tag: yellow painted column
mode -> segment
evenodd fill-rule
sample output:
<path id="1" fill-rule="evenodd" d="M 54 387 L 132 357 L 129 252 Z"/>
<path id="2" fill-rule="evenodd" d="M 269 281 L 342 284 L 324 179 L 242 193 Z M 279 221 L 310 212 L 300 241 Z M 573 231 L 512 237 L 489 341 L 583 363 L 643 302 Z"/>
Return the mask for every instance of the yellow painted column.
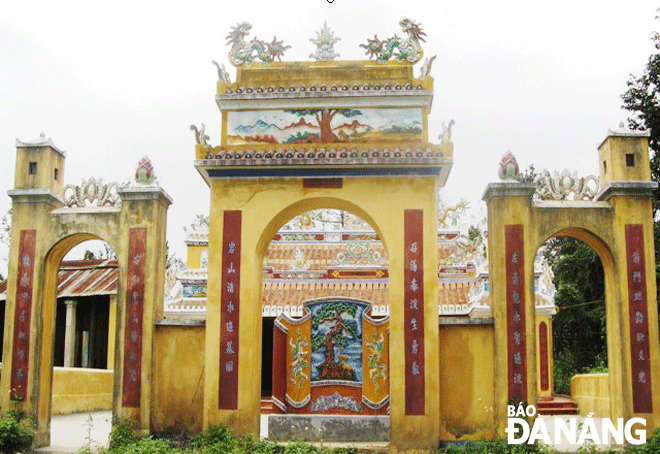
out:
<path id="1" fill-rule="evenodd" d="M 107 364 L 106 369 L 113 370 L 115 366 L 115 356 L 116 346 L 115 335 L 117 327 L 116 328 L 117 308 L 117 295 L 110 295 L 109 300 L 109 310 L 108 333 L 108 339 Z"/>
<path id="2" fill-rule="evenodd" d="M 507 320 L 507 278 L 512 279 L 507 275 L 506 234 L 506 226 L 522 226 L 523 256 L 516 259 L 523 259 L 524 267 L 522 281 L 524 289 L 526 374 L 523 378 L 526 385 L 526 403 L 536 406 L 536 331 L 534 299 L 534 262 L 535 250 L 531 240 L 532 234 L 530 226 L 531 197 L 536 185 L 516 182 L 489 183 L 483 198 L 488 206 L 488 234 L 489 270 L 491 305 L 494 319 L 495 357 L 495 405 L 496 423 L 501 436 L 505 436 L 504 429 L 507 423 L 507 407 L 510 395 L 510 388 L 515 385 L 509 375 L 510 355 Z"/>

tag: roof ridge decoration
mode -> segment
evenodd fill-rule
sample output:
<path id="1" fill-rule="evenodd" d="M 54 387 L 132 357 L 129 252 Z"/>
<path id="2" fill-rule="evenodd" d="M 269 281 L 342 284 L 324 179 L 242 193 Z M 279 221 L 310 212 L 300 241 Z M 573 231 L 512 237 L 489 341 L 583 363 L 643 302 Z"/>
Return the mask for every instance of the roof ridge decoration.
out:
<path id="1" fill-rule="evenodd" d="M 407 38 L 401 38 L 397 36 L 380 41 L 375 34 L 373 39 L 367 39 L 367 44 L 360 44 L 360 47 L 367 49 L 365 53 L 370 58 L 375 57 L 378 63 L 384 64 L 392 58 L 397 61 L 406 62 L 414 64 L 421 60 L 424 54 L 419 41 L 425 42 L 423 36 L 427 36 L 420 27 L 421 24 L 409 19 L 405 18 L 398 23 L 407 35 Z"/>
<path id="2" fill-rule="evenodd" d="M 317 37 L 308 39 L 317 46 L 317 50 L 308 57 L 313 58 L 319 61 L 331 61 L 340 56 L 340 54 L 334 51 L 334 44 L 338 42 L 341 39 L 334 36 L 334 31 L 327 26 L 327 22 L 324 20 L 324 25 L 317 33 Z"/>
<path id="3" fill-rule="evenodd" d="M 229 55 L 229 59 L 232 65 L 236 67 L 246 64 L 252 64 L 257 59 L 261 60 L 262 64 L 268 64 L 273 63 L 277 58 L 280 62 L 285 50 L 292 46 L 285 45 L 274 36 L 273 40 L 268 43 L 255 37 L 246 43 L 245 38 L 249 33 L 252 27 L 251 23 L 245 22 L 241 22 L 236 25 L 231 27 L 231 31 L 226 38 L 228 43 L 232 45 Z"/>
<path id="4" fill-rule="evenodd" d="M 118 206 L 122 203 L 117 192 L 119 186 L 117 182 L 112 182 L 104 185 L 102 177 L 97 180 L 93 177 L 87 180 L 83 179 L 80 185 L 67 184 L 64 188 L 63 194 L 65 204 L 69 207 L 77 206 L 81 208 L 86 206 L 88 201 L 90 205 L 96 201 L 96 206 L 102 206 L 106 205 L 113 206 Z"/>

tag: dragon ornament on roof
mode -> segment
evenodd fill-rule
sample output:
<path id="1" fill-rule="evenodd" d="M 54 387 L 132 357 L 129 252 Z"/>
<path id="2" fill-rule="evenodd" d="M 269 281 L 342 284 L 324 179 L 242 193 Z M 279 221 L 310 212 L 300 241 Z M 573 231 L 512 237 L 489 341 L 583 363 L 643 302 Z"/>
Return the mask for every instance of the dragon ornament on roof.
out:
<path id="1" fill-rule="evenodd" d="M 268 64 L 273 63 L 277 58 L 280 62 L 285 50 L 291 48 L 275 38 L 270 42 L 266 42 L 255 38 L 249 41 L 245 41 L 245 38 L 250 32 L 252 25 L 247 22 L 241 22 L 236 25 L 231 27 L 231 31 L 226 38 L 228 44 L 232 45 L 229 55 L 229 59 L 232 64 L 237 67 L 246 64 L 253 64 L 257 58 L 264 64 Z"/>
<path id="2" fill-rule="evenodd" d="M 422 30 L 419 23 L 409 19 L 403 19 L 399 23 L 407 37 L 402 38 L 395 36 L 386 40 L 379 40 L 376 35 L 366 43 L 359 46 L 366 49 L 366 53 L 370 58 L 374 56 L 379 63 L 384 64 L 392 58 L 397 61 L 412 63 L 418 63 L 424 54 L 419 41 L 425 42 L 423 36 L 427 36 Z"/>

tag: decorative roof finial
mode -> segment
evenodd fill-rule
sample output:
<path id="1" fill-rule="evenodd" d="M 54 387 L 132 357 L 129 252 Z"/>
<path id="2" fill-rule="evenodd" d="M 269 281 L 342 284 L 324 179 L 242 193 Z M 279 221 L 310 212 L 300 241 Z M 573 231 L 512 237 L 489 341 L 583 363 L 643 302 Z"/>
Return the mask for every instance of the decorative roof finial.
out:
<path id="1" fill-rule="evenodd" d="M 195 124 L 190 126 L 190 130 L 194 131 L 195 133 L 196 144 L 208 145 L 208 141 L 210 138 L 209 136 L 205 134 L 205 126 L 202 122 L 201 126 L 201 130 L 200 128 L 199 131 Z"/>
<path id="2" fill-rule="evenodd" d="M 420 78 L 424 78 L 431 75 L 430 74 L 432 65 L 437 55 L 433 55 L 429 60 L 428 56 L 424 61 L 422 68 L 421 66 L 421 71 Z"/>
<path id="3" fill-rule="evenodd" d="M 517 161 L 514 155 L 508 150 L 503 156 L 499 164 L 498 173 L 500 180 L 505 181 L 518 182 L 519 168 Z"/>
<path id="4" fill-rule="evenodd" d="M 423 36 L 426 36 L 419 24 L 409 19 L 403 19 L 399 23 L 403 30 L 407 35 L 407 39 L 395 36 L 389 39 L 380 41 L 375 34 L 373 41 L 369 38 L 367 44 L 361 44 L 360 47 L 366 48 L 366 53 L 370 58 L 375 56 L 378 62 L 384 64 L 391 58 L 395 60 L 411 63 L 416 63 L 422 59 L 423 51 L 419 42 L 424 42 Z"/>
<path id="5" fill-rule="evenodd" d="M 230 62 L 237 67 L 246 64 L 252 64 L 256 57 L 265 64 L 269 64 L 275 61 L 276 57 L 280 62 L 285 50 L 292 46 L 285 46 L 282 41 L 278 41 L 275 36 L 270 43 L 254 38 L 247 43 L 244 39 L 249 33 L 252 27 L 248 22 L 242 22 L 234 26 L 226 38 L 228 44 L 232 45 L 229 55 Z"/>
<path id="6" fill-rule="evenodd" d="M 154 183 L 156 179 L 156 177 L 153 166 L 149 158 L 145 155 L 138 163 L 135 175 L 135 179 L 138 184 L 146 185 L 150 185 Z"/>
<path id="7" fill-rule="evenodd" d="M 455 120 L 451 119 L 448 125 L 443 121 L 441 126 L 443 131 L 438 137 L 441 141 L 441 143 L 451 142 L 452 128 L 455 124 Z"/>
<path id="8" fill-rule="evenodd" d="M 310 54 L 310 58 L 314 58 L 318 61 L 331 61 L 340 56 L 340 54 L 334 51 L 334 44 L 338 42 L 341 39 L 334 37 L 334 31 L 327 26 L 327 22 L 324 22 L 324 25 L 317 33 L 316 39 L 312 38 L 308 39 L 317 46 L 316 53 Z"/>
<path id="9" fill-rule="evenodd" d="M 218 80 L 227 84 L 231 84 L 230 74 L 225 70 L 224 64 L 218 64 L 215 60 L 211 62 L 216 66 L 218 74 Z"/>

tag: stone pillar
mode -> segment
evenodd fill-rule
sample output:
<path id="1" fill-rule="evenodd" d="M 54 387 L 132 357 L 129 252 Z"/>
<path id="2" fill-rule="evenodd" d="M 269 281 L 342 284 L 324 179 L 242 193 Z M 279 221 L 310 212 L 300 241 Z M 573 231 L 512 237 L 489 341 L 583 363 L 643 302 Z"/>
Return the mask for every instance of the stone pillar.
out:
<path id="1" fill-rule="evenodd" d="M 75 343 L 76 327 L 76 323 L 77 301 L 73 300 L 65 300 L 66 308 L 66 325 L 65 334 L 64 357 L 64 367 L 74 367 Z"/>

